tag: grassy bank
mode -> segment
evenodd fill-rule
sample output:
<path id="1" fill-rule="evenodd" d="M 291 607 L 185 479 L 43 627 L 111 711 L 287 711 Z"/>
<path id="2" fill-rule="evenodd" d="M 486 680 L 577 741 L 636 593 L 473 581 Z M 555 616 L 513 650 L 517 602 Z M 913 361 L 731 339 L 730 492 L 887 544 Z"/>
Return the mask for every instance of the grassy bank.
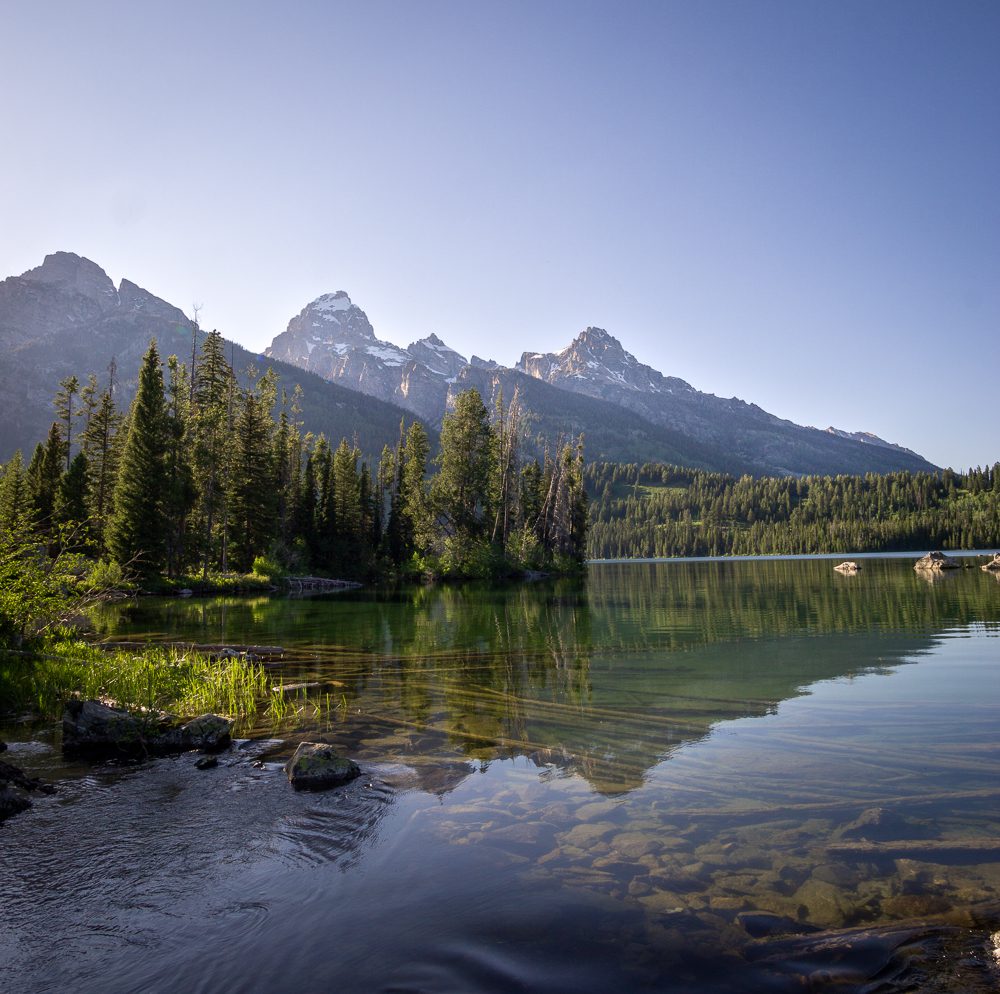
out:
<path id="1" fill-rule="evenodd" d="M 213 660 L 204 655 L 168 647 L 151 646 L 139 651 L 108 651 L 77 639 L 54 638 L 33 650 L 24 652 L 0 651 L 0 713 L 33 713 L 46 718 L 58 718 L 67 699 L 77 693 L 86 698 L 102 698 L 130 710 L 162 710 L 185 717 L 211 712 L 223 714 L 246 726 L 262 712 L 284 707 L 280 694 L 273 691 L 267 674 L 261 664 L 237 658 Z"/>

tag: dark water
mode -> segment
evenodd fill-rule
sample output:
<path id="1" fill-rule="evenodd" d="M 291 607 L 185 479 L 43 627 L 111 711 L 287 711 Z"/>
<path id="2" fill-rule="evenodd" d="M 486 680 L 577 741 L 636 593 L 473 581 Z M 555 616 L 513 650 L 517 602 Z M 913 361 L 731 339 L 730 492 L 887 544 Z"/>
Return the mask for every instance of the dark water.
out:
<path id="1" fill-rule="evenodd" d="M 841 577 L 827 560 L 597 565 L 584 582 L 547 582 L 503 588 L 450 587 L 301 599 L 162 601 L 109 609 L 95 619 L 101 631 L 119 636 L 283 645 L 288 657 L 272 667 L 275 683 L 311 685 L 285 694 L 290 710 L 279 723 L 265 717 L 214 771 L 195 772 L 191 755 L 126 769 L 64 763 L 54 729 L 4 728 L 14 763 L 59 782 L 60 791 L 0 828 L 0 990 L 477 992 L 994 990 L 993 940 L 1000 918 L 1000 583 L 974 568 L 925 582 L 906 560 L 866 560 L 859 576 Z M 338 792 L 293 793 L 280 766 L 299 740 L 334 742 L 361 763 L 365 776 Z M 779 928 L 746 915 L 767 913 L 789 919 Z"/>

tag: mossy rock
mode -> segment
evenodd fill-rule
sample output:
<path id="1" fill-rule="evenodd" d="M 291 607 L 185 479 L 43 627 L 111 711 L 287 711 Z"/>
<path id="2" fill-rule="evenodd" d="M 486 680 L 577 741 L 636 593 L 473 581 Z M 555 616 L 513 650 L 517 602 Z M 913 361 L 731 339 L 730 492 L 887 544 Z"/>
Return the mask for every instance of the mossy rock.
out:
<path id="1" fill-rule="evenodd" d="M 345 757 L 339 756 L 331 746 L 321 743 L 305 743 L 300 744 L 285 768 L 289 781 L 296 790 L 323 790 L 338 786 L 348 782 L 360 775 L 361 771 L 357 764 Z"/>

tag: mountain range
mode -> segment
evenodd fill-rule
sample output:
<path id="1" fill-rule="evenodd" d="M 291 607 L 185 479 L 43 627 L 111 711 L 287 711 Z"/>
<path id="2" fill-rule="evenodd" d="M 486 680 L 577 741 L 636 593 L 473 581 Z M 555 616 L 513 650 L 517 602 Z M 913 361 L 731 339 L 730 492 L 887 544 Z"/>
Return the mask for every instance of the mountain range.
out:
<path id="1" fill-rule="evenodd" d="M 467 360 L 433 334 L 403 348 L 377 338 L 368 318 L 343 290 L 319 297 L 303 309 L 274 340 L 265 354 L 410 410 L 432 425 L 438 425 L 458 392 L 475 385 L 489 403 L 500 391 L 509 400 L 516 390 L 541 433 L 584 431 L 589 458 L 616 461 L 665 461 L 732 472 L 760 474 L 849 473 L 898 469 L 931 470 L 935 467 L 914 452 L 869 433 L 851 433 L 830 427 L 823 431 L 794 424 L 736 398 L 724 399 L 697 390 L 681 378 L 667 376 L 637 360 L 607 331 L 589 326 L 559 353 L 524 353 L 513 368 L 474 356 Z"/>
<path id="2" fill-rule="evenodd" d="M 43 440 L 55 416 L 52 399 L 62 379 L 75 374 L 82 384 L 94 372 L 102 390 L 107 386 L 109 363 L 116 363 L 115 400 L 125 410 L 136 389 L 140 361 L 153 337 L 163 358 L 175 353 L 181 360 L 190 359 L 194 340 L 205 336 L 181 310 L 124 279 L 117 288 L 100 266 L 73 253 L 59 252 L 47 256 L 41 266 L 0 282 L 0 460 L 6 460 L 19 448 L 27 459 L 37 442 Z M 254 354 L 232 341 L 226 343 L 227 356 L 245 383 L 247 369 L 273 367 L 289 394 L 297 384 L 302 387 L 301 418 L 307 430 L 322 431 L 335 440 L 345 437 L 356 441 L 367 456 L 378 456 L 384 443 L 395 444 L 401 418 L 412 420 L 411 412 L 326 380 L 310 372 Z"/>
<path id="3" fill-rule="evenodd" d="M 524 353 L 512 368 L 474 356 L 467 359 L 432 334 L 403 348 L 378 338 L 364 311 L 343 291 L 321 295 L 293 317 L 261 357 L 232 342 L 227 345 L 235 369 L 274 367 L 284 388 L 303 387 L 302 417 L 306 430 L 355 439 L 368 456 L 396 442 L 401 418 L 423 420 L 433 438 L 456 394 L 475 385 L 489 405 L 500 392 L 509 401 L 516 391 L 529 422 L 529 447 L 537 451 L 558 438 L 584 433 L 587 459 L 630 462 L 661 461 L 728 472 L 764 475 L 857 473 L 935 469 L 918 454 L 869 434 L 801 427 L 741 400 L 718 398 L 639 362 L 607 330 L 587 328 L 559 353 Z M 0 459 L 20 448 L 27 453 L 43 438 L 53 417 L 51 398 L 63 377 L 96 373 L 103 387 L 111 359 L 118 365 L 118 403 L 125 405 L 134 390 L 139 363 L 151 337 L 156 337 L 161 354 L 188 357 L 199 332 L 182 311 L 124 278 L 117 287 L 97 264 L 72 253 L 56 252 L 34 269 L 0 282 Z"/>

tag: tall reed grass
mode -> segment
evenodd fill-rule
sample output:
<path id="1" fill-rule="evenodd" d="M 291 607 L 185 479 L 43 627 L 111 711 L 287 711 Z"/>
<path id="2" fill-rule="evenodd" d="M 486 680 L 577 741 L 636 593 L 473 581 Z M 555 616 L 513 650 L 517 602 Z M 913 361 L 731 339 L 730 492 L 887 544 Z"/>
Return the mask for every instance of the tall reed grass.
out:
<path id="1" fill-rule="evenodd" d="M 261 710 L 266 714 L 280 695 L 273 694 L 268 676 L 262 664 L 237 658 L 212 660 L 207 656 L 176 648 L 151 645 L 140 651 L 128 650 L 108 651 L 79 640 L 53 640 L 33 654 L 0 653 L 0 711 L 33 711 L 44 717 L 58 717 L 66 700 L 74 694 L 113 701 L 117 706 L 136 711 L 146 709 L 167 711 L 185 717 L 212 711 L 236 719 L 238 726 L 248 726 Z"/>

